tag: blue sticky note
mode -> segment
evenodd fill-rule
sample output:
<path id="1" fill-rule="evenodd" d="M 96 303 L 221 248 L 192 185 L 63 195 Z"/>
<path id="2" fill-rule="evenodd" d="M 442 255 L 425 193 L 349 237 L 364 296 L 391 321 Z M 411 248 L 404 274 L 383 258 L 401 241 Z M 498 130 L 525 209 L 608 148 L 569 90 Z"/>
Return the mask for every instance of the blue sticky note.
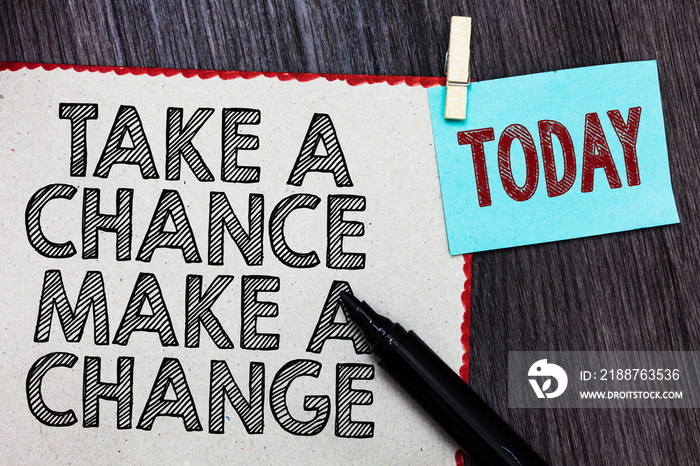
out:
<path id="1" fill-rule="evenodd" d="M 672 191 L 656 61 L 646 61 L 589 67 L 472 83 L 468 89 L 467 117 L 465 121 L 444 120 L 445 87 L 428 88 L 433 129 L 449 244 L 451 254 L 467 253 L 582 237 L 676 223 L 679 219 Z"/>

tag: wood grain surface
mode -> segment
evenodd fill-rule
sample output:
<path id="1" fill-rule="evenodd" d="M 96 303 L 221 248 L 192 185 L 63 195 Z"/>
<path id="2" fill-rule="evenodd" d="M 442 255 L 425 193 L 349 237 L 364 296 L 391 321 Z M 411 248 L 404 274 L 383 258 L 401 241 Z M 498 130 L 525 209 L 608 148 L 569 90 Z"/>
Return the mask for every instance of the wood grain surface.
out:
<path id="1" fill-rule="evenodd" d="M 506 360 L 508 350 L 700 350 L 700 175 L 699 137 L 700 107 L 700 6 L 698 0 L 530 1 L 475 0 L 438 2 L 385 0 L 304 1 L 258 0 L 227 2 L 221 0 L 185 1 L 0 1 L 0 60 L 94 65 L 366 74 L 442 76 L 451 14 L 473 17 L 471 76 L 481 80 L 590 65 L 649 59 L 658 60 L 672 180 L 681 220 L 680 225 L 476 254 L 473 258 L 473 281 L 470 379 L 472 386 L 553 464 L 633 465 L 642 464 L 687 465 L 700 463 L 700 411 L 647 409 L 519 410 L 507 409 Z"/>

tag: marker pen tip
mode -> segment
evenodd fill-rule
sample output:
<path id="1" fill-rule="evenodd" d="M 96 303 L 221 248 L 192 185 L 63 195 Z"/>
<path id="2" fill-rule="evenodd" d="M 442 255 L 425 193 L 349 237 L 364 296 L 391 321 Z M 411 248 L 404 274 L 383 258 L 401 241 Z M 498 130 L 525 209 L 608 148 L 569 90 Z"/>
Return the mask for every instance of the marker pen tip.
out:
<path id="1" fill-rule="evenodd" d="M 355 297 L 351 294 L 344 291 L 340 291 L 340 297 L 341 301 L 345 308 L 348 313 L 355 313 L 357 308 L 361 305 L 361 302 Z"/>

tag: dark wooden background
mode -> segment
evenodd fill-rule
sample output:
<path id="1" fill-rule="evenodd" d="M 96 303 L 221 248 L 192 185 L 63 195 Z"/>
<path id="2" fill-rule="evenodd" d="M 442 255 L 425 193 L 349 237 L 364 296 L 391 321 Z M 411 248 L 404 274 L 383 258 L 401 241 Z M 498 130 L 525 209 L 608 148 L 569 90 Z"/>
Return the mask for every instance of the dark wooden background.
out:
<path id="1" fill-rule="evenodd" d="M 471 73 L 474 79 L 482 80 L 582 66 L 637 60 L 658 59 L 672 179 L 681 220 L 678 225 L 478 254 L 473 257 L 473 293 L 470 379 L 473 387 L 553 464 L 654 464 L 683 465 L 700 463 L 700 412 L 696 410 L 516 410 L 507 408 L 506 359 L 508 350 L 700 350 L 700 223 L 699 219 L 700 157 L 696 148 L 700 137 L 700 6 L 698 1 L 494 0 L 437 1 L 363 0 L 315 1 L 247 0 L 234 3 L 220 0 L 184 1 L 0 1 L 0 60 L 96 65 L 334 73 L 442 76 L 451 15 L 467 15 L 473 18 Z"/>

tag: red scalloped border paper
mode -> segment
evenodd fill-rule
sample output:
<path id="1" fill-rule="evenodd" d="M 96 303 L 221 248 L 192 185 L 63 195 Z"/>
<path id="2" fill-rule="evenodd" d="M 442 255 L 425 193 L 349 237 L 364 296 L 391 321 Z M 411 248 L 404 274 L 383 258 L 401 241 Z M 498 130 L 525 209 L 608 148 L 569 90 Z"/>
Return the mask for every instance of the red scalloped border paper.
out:
<path id="1" fill-rule="evenodd" d="M 463 321 L 461 325 L 461 341 L 464 352 L 462 358 L 462 365 L 459 372 L 460 377 L 466 382 L 469 383 L 469 367 L 470 345 L 471 298 L 472 272 L 472 253 L 463 255 L 464 260 L 463 271 L 465 276 L 464 289 L 461 295 L 462 304 L 464 308 Z M 464 466 L 464 460 L 465 454 L 460 450 L 456 450 L 455 457 L 456 466 Z"/>
<path id="2" fill-rule="evenodd" d="M 0 62 L 0 71 L 18 71 L 24 69 L 32 70 L 39 68 L 49 71 L 57 69 L 84 72 L 114 73 L 121 76 L 128 74 L 134 75 L 163 76 L 169 77 L 179 75 L 188 78 L 210 79 L 216 77 L 225 80 L 241 78 L 250 79 L 261 76 L 269 78 L 276 78 L 282 81 L 295 80 L 299 82 L 306 82 L 321 78 L 331 81 L 344 81 L 352 86 L 368 84 L 386 83 L 393 86 L 400 84 L 411 86 L 421 86 L 425 88 L 437 86 L 444 86 L 446 78 L 438 77 L 332 74 L 263 72 L 255 71 L 231 71 L 209 70 L 129 67 L 94 66 L 14 62 Z M 461 295 L 461 301 L 464 309 L 463 320 L 461 327 L 461 341 L 463 348 L 462 365 L 459 372 L 462 379 L 469 382 L 470 327 L 471 311 L 472 255 L 467 253 L 464 257 L 463 271 L 465 276 L 464 289 Z M 456 466 L 464 466 L 464 457 L 460 449 L 455 452 Z"/>
<path id="3" fill-rule="evenodd" d="M 405 84 L 409 86 L 421 86 L 425 88 L 436 86 L 445 85 L 446 77 L 428 77 L 406 76 L 331 74 L 297 73 L 264 72 L 256 71 L 231 71 L 159 68 L 127 67 L 97 66 L 12 62 L 0 62 L 0 70 L 18 71 L 22 69 L 31 69 L 42 68 L 47 71 L 51 71 L 57 69 L 81 72 L 93 72 L 106 73 L 113 72 L 118 75 L 129 74 L 133 75 L 164 76 L 168 77 L 180 75 L 186 78 L 197 77 L 201 79 L 208 79 L 216 77 L 225 80 L 241 78 L 250 79 L 261 76 L 287 81 L 294 80 L 301 82 L 306 82 L 321 78 L 331 81 L 344 81 L 351 85 L 386 83 L 392 85 Z"/>
<path id="4" fill-rule="evenodd" d="M 463 321 L 461 327 L 462 336 L 461 341 L 464 351 L 462 359 L 462 365 L 459 373 L 461 377 L 465 382 L 469 383 L 469 364 L 470 342 L 471 299 L 472 269 L 472 254 L 463 255 L 464 260 L 463 271 L 465 276 L 464 291 L 462 292 L 461 299 L 464 310 Z"/>

